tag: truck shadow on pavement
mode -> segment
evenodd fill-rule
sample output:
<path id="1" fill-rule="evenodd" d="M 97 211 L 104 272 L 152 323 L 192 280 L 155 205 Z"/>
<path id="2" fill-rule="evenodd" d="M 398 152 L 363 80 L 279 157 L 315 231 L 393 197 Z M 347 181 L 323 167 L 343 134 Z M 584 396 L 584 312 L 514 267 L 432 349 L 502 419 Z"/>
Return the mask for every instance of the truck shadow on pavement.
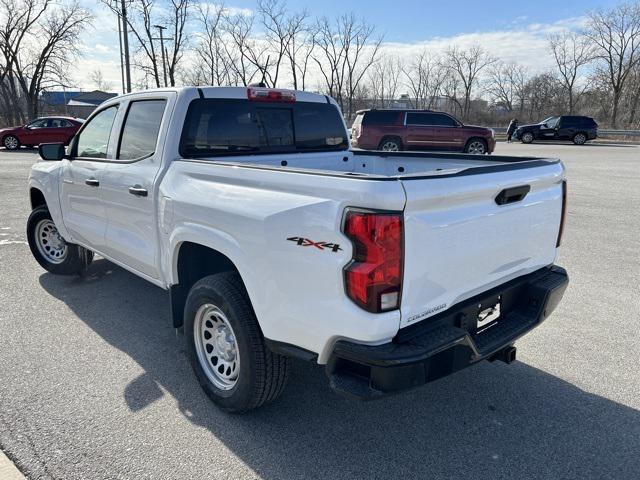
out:
<path id="1" fill-rule="evenodd" d="M 519 361 L 511 365 L 483 363 L 422 388 L 374 402 L 363 403 L 344 399 L 331 392 L 321 367 L 294 361 L 289 383 L 279 401 L 243 416 L 226 414 L 213 405 L 202 392 L 183 353 L 181 337 L 176 336 L 170 322 L 168 294 L 105 260 L 96 260 L 84 278 L 64 278 L 45 273 L 39 278 L 44 290 L 66 303 L 84 323 L 111 345 L 127 354 L 144 369 L 144 373 L 128 384 L 122 395 L 133 416 L 169 392 L 179 405 L 181 413 L 193 423 L 205 428 L 259 476 L 266 479 L 314 478 L 633 478 L 640 470 L 640 412 L 597 395 L 590 394 L 561 379 Z M 170 444 L 173 439 L 169 436 L 158 440 Z M 550 364 L 563 360 L 549 358 Z"/>

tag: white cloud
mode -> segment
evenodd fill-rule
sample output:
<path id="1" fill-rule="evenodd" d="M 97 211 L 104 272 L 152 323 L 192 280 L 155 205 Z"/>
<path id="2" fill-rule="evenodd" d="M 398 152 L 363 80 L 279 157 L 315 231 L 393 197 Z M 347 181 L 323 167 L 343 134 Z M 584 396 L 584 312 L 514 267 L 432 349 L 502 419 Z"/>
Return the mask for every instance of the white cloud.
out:
<path id="1" fill-rule="evenodd" d="M 435 53 L 444 53 L 449 46 L 455 45 L 461 48 L 468 48 L 473 45 L 481 45 L 493 56 L 505 62 L 516 62 L 525 66 L 535 73 L 540 73 L 553 68 L 553 60 L 548 47 L 547 38 L 550 34 L 568 30 L 578 30 L 584 26 L 586 21 L 586 17 L 574 17 L 547 24 L 537 23 L 526 23 L 527 17 L 521 16 L 503 29 L 483 32 L 469 32 L 447 37 L 436 37 L 413 43 L 385 42 L 382 49 L 384 53 L 401 58 L 409 62 L 425 49 Z M 114 89 L 119 91 L 121 85 L 118 38 L 115 17 L 111 12 L 101 9 L 96 15 L 96 28 L 87 34 L 82 49 L 84 56 L 77 64 L 75 79 L 78 85 L 84 88 L 92 88 L 89 73 L 97 69 L 101 70 L 105 79 L 113 84 Z M 253 14 L 249 8 L 225 7 L 232 13 Z M 320 77 L 317 73 L 310 78 L 309 85 L 315 86 L 320 84 Z"/>

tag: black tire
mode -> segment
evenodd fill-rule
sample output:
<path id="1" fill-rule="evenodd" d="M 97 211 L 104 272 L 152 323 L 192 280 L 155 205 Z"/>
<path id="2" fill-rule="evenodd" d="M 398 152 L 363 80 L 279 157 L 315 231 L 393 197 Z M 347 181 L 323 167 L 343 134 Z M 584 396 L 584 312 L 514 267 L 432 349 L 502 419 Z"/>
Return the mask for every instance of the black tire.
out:
<path id="1" fill-rule="evenodd" d="M 226 411 L 237 413 L 242 413 L 261 406 L 276 399 L 282 392 L 288 376 L 290 359 L 270 351 L 266 345 L 256 317 L 240 276 L 234 272 L 224 272 L 203 278 L 194 284 L 188 295 L 184 312 L 184 328 L 187 354 L 200 384 L 211 400 Z M 196 337 L 201 334 L 197 318 L 200 311 L 210 305 L 216 307 L 223 313 L 231 327 L 239 362 L 239 370 L 235 384 L 224 389 L 216 385 L 209 377 L 216 368 L 210 366 L 208 361 L 203 359 L 207 366 L 203 366 L 199 356 Z M 217 357 L 210 357 L 211 363 L 217 365 Z"/>
<path id="2" fill-rule="evenodd" d="M 531 132 L 525 132 L 520 135 L 520 139 L 522 143 L 529 144 L 533 142 L 534 138 L 534 134 Z"/>
<path id="3" fill-rule="evenodd" d="M 15 150 L 20 148 L 20 142 L 18 138 L 13 135 L 6 135 L 2 140 L 2 145 L 8 150 Z"/>
<path id="4" fill-rule="evenodd" d="M 27 222 L 27 238 L 30 249 L 37 262 L 46 270 L 54 274 L 63 275 L 78 275 L 83 273 L 93 260 L 93 252 L 78 245 L 68 243 L 60 237 L 60 240 L 66 248 L 65 255 L 56 261 L 51 260 L 52 255 L 47 256 L 43 251 L 46 247 L 37 237 L 40 224 L 50 225 L 54 225 L 50 214 L 46 206 L 40 206 L 33 210 L 30 215 Z"/>
<path id="5" fill-rule="evenodd" d="M 464 153 L 477 154 L 488 154 L 488 145 L 485 139 L 479 138 L 472 138 L 467 141 L 464 149 Z"/>
<path id="6" fill-rule="evenodd" d="M 402 143 L 400 139 L 396 137 L 384 137 L 379 144 L 378 149 L 384 151 L 402 151 L 403 149 Z"/>
<path id="7" fill-rule="evenodd" d="M 577 133 L 573 136 L 572 140 L 575 145 L 583 145 L 587 142 L 588 138 L 588 137 L 585 133 L 580 132 L 578 133 Z"/>

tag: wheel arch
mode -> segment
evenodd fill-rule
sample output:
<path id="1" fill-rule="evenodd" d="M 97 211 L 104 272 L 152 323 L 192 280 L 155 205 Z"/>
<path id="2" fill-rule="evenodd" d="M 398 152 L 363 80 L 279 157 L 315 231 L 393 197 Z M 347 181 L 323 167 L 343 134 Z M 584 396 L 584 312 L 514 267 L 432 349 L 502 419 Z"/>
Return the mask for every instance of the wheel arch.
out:
<path id="1" fill-rule="evenodd" d="M 174 329 L 182 327 L 184 319 L 184 309 L 189 290 L 199 280 L 209 275 L 225 272 L 235 272 L 239 275 L 245 289 L 246 290 L 240 271 L 235 264 L 227 255 L 212 247 L 191 241 L 184 241 L 176 245 L 173 262 L 173 281 L 170 287 L 171 311 Z"/>
<path id="2" fill-rule="evenodd" d="M 32 209 L 33 210 L 41 206 L 48 206 L 43 192 L 38 188 L 31 186 L 29 192 L 29 196 Z"/>

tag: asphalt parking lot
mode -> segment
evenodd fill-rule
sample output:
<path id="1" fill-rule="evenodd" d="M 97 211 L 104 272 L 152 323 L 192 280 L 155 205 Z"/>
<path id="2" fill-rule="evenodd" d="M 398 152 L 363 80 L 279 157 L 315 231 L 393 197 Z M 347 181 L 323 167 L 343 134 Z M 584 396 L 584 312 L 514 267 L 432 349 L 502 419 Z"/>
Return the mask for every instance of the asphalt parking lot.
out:
<path id="1" fill-rule="evenodd" d="M 156 479 L 217 478 L 223 479 L 402 478 L 638 478 L 640 463 L 640 146 L 621 145 L 528 145 L 499 143 L 495 154 L 558 156 L 566 163 L 569 181 L 568 221 L 559 264 L 567 268 L 572 281 L 561 305 L 545 324 L 518 342 L 518 361 L 511 365 L 483 363 L 414 391 L 367 404 L 346 400 L 331 393 L 321 367 L 296 362 L 288 386 L 279 402 L 244 416 L 225 415 L 209 402 L 196 382 L 170 321 L 168 294 L 104 260 L 95 260 L 85 278 L 57 277 L 45 272 L 32 258 L 25 240 L 25 223 L 29 210 L 25 184 L 29 168 L 36 159 L 34 151 L 0 152 L 0 447 L 28 478 L 152 478 Z"/>

